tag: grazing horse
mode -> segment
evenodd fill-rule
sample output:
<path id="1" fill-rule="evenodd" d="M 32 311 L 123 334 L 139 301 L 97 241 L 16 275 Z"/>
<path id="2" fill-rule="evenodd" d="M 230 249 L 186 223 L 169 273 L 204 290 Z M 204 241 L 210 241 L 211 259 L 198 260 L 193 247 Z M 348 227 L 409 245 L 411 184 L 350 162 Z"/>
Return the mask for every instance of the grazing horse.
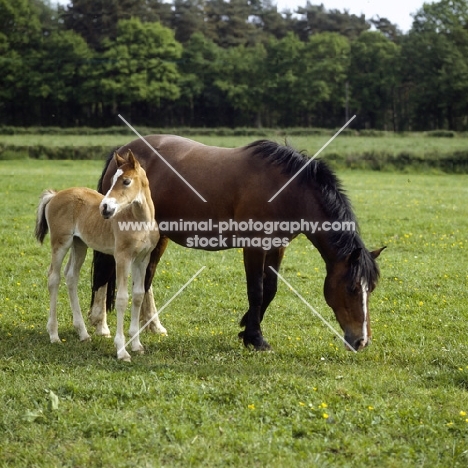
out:
<path id="1" fill-rule="evenodd" d="M 240 321 L 240 326 L 246 328 L 238 334 L 246 346 L 252 345 L 257 350 L 269 349 L 269 345 L 262 335 L 261 321 L 277 290 L 277 275 L 286 245 L 300 233 L 305 234 L 321 254 L 326 266 L 324 295 L 344 333 L 348 349 L 360 350 L 368 344 L 371 335 L 368 300 L 378 281 L 379 270 L 375 260 L 383 249 L 371 252 L 366 249 L 358 233 L 357 222 L 350 203 L 336 176 L 322 160 L 312 160 L 290 148 L 264 139 L 239 148 L 224 148 L 209 146 L 182 137 L 171 135 L 151 135 L 141 139 L 137 139 L 123 146 L 119 151 L 134 150 L 147 173 L 161 235 L 158 245 L 152 253 L 145 280 L 146 293 L 142 310 L 145 321 L 153 316 L 156 322 L 158 318 L 153 298 L 151 284 L 156 267 L 170 239 L 183 246 L 211 250 L 242 247 L 247 284 L 248 310 Z M 92 324 L 102 327 L 106 319 L 106 302 L 109 309 L 112 301 L 113 258 L 94 254 L 93 298 L 89 315 Z M 98 188 L 103 193 L 110 188 L 117 166 L 110 157 L 104 168 Z"/>
<path id="2" fill-rule="evenodd" d="M 144 294 L 144 278 L 150 255 L 160 238 L 155 217 L 155 211 L 146 174 L 129 148 L 124 158 L 115 152 L 112 159 L 115 166 L 113 179 L 106 196 L 88 188 L 75 187 L 56 192 L 48 189 L 42 193 L 38 207 L 35 236 L 41 244 L 50 229 L 52 257 L 48 275 L 48 287 L 50 295 L 50 311 L 47 329 L 52 343 L 59 342 L 57 314 L 57 298 L 60 281 L 61 266 L 67 252 L 71 250 L 70 257 L 65 269 L 65 274 L 70 302 L 73 313 L 73 323 L 81 340 L 90 339 L 83 320 L 77 293 L 77 288 L 80 270 L 85 259 L 88 246 L 104 254 L 113 255 L 116 264 L 117 296 L 116 304 L 117 316 L 117 329 L 114 342 L 117 349 L 117 358 L 130 362 L 130 354 L 125 350 L 124 316 L 128 301 L 128 276 L 131 269 L 133 279 L 131 323 L 129 333 L 132 338 L 132 351 L 143 352 L 138 333 L 140 309 Z M 100 330 L 100 334 L 110 336 L 107 324 L 105 328 Z"/>

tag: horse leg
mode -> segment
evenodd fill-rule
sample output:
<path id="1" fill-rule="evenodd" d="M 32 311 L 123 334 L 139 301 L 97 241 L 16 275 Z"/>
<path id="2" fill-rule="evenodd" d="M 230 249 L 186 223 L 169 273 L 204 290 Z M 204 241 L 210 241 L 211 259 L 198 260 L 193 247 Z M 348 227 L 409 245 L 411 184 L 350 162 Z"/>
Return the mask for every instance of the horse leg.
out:
<path id="1" fill-rule="evenodd" d="M 145 292 L 140 313 L 140 317 L 142 325 L 146 325 L 146 323 L 150 322 L 147 329 L 154 333 L 157 333 L 163 335 L 167 335 L 167 331 L 161 323 L 159 319 L 159 315 L 155 304 L 152 285 L 149 290 Z"/>
<path id="2" fill-rule="evenodd" d="M 152 332 L 155 333 L 167 335 L 167 331 L 160 321 L 157 309 L 155 304 L 153 292 L 152 283 L 157 266 L 167 246 L 169 241 L 167 237 L 161 237 L 155 248 L 151 253 L 150 260 L 146 269 L 145 284 L 145 294 L 140 313 L 140 319 L 143 326 L 149 322 L 147 329 Z"/>
<path id="3" fill-rule="evenodd" d="M 93 299 L 92 303 L 91 308 L 88 314 L 88 318 L 91 325 L 95 326 L 95 334 L 101 336 L 107 337 L 111 337 L 110 330 L 107 323 L 107 312 L 106 308 L 107 288 L 107 283 L 93 293 Z"/>
<path id="4" fill-rule="evenodd" d="M 52 243 L 52 251 L 51 262 L 48 273 L 48 287 L 50 299 L 50 307 L 49 316 L 47 324 L 47 331 L 48 331 L 51 343 L 61 343 L 58 333 L 57 306 L 57 300 L 60 283 L 61 273 L 61 267 L 65 256 L 70 247 L 71 239 L 67 242 L 56 242 L 60 247 L 54 247 L 54 243 Z"/>
<path id="5" fill-rule="evenodd" d="M 121 259 L 116 258 L 116 280 L 117 284 L 116 307 L 117 317 L 116 334 L 114 339 L 114 343 L 117 350 L 117 357 L 118 359 L 130 362 L 131 360 L 130 354 L 126 351 L 125 346 L 124 323 L 125 312 L 126 310 L 129 296 L 128 293 L 128 276 L 130 268 L 130 260 L 125 258 Z"/>
<path id="6" fill-rule="evenodd" d="M 81 341 L 84 341 L 90 339 L 83 318 L 79 302 L 78 294 L 77 292 L 78 288 L 79 274 L 87 253 L 87 246 L 81 239 L 74 237 L 69 259 L 64 272 L 68 289 L 70 304 L 73 314 L 73 324 L 78 334 Z"/>
<path id="7" fill-rule="evenodd" d="M 110 337 L 111 335 L 107 322 L 107 308 L 106 306 L 108 283 L 115 273 L 115 261 L 113 255 L 106 255 L 94 250 L 93 255 L 92 290 L 92 301 L 88 316 L 91 325 L 96 327 L 96 335 Z"/>
<path id="8" fill-rule="evenodd" d="M 262 321 L 266 310 L 276 295 L 278 282 L 278 275 L 269 267 L 271 266 L 277 273 L 284 255 L 284 248 L 280 248 L 279 250 L 273 250 L 268 252 L 266 258 L 264 267 L 263 290 L 263 297 L 260 321 Z"/>
<path id="9" fill-rule="evenodd" d="M 148 257 L 142 262 L 135 260 L 132 265 L 132 278 L 133 282 L 132 293 L 132 301 L 131 322 L 129 330 L 129 335 L 132 339 L 132 351 L 140 353 L 144 353 L 144 349 L 140 341 L 140 331 L 139 327 L 140 311 L 145 293 L 144 286 L 144 281 L 146 268 L 149 258 L 149 254 Z"/>
<path id="10" fill-rule="evenodd" d="M 244 249 L 244 265 L 246 274 L 247 286 L 247 291 L 249 306 L 248 310 L 241 320 L 240 325 L 245 327 L 244 331 L 238 334 L 242 338 L 245 346 L 253 345 L 256 350 L 266 350 L 270 348 L 269 344 L 263 338 L 260 325 L 261 319 L 261 311 L 263 300 L 263 273 L 266 253 L 264 251 L 256 249 Z"/>

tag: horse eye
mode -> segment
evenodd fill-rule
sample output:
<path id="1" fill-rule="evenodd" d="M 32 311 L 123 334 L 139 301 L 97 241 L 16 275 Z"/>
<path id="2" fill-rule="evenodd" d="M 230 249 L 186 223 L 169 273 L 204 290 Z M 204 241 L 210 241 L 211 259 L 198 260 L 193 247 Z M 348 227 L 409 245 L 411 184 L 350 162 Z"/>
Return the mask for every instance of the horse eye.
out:
<path id="1" fill-rule="evenodd" d="M 128 186 L 131 184 L 131 179 L 124 179 L 123 181 L 123 185 Z"/>

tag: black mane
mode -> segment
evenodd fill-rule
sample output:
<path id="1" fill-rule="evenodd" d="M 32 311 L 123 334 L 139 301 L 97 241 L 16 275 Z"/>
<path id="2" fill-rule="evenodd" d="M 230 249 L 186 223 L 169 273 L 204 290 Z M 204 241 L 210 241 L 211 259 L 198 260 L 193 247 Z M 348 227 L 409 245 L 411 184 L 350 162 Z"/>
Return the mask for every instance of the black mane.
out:
<path id="1" fill-rule="evenodd" d="M 378 281 L 379 271 L 375 260 L 365 246 L 359 235 L 359 227 L 351 203 L 342 186 L 341 182 L 331 168 L 322 160 L 318 158 L 312 160 L 297 178 L 300 183 L 317 190 L 320 195 L 320 200 L 322 208 L 332 222 L 336 220 L 354 222 L 356 229 L 352 231 L 331 232 L 331 241 L 337 248 L 339 257 L 344 258 L 357 249 L 361 249 L 359 260 L 350 270 L 351 282 L 355 283 L 362 278 L 367 282 L 369 288 L 373 289 Z M 273 165 L 281 167 L 284 174 L 292 177 L 306 164 L 310 161 L 309 157 L 288 146 L 283 146 L 268 140 L 260 140 L 249 144 L 246 148 L 253 151 L 253 156 L 260 157 Z"/>

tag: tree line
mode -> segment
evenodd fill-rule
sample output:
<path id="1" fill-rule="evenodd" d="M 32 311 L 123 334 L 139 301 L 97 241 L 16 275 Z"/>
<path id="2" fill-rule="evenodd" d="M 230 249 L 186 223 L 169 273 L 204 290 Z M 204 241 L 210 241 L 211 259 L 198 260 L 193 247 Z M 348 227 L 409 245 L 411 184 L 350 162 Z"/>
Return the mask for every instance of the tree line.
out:
<path id="1" fill-rule="evenodd" d="M 0 0 L 0 124 L 9 125 L 107 126 L 116 124 L 119 112 L 136 124 L 151 126 L 194 126 L 339 127 L 352 115 L 357 114 L 356 126 L 399 131 L 440 129 L 463 130 L 468 129 L 468 2 L 464 0 L 446 0 L 424 5 L 415 15 L 411 31 L 404 33 L 384 17 L 369 19 L 307 2 L 295 11 L 279 12 L 273 0 L 174 0 L 170 2 L 155 0 L 71 0 L 66 7 L 53 5 L 45 0 Z"/>

